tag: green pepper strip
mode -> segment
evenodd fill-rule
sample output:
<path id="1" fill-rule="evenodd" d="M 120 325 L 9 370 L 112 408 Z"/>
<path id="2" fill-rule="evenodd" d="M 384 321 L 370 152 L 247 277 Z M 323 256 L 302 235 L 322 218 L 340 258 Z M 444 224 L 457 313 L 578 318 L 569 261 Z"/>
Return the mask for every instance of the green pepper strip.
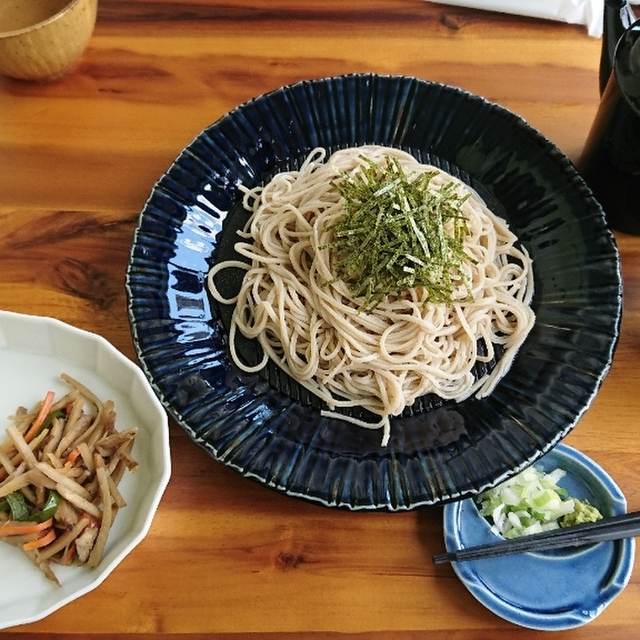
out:
<path id="1" fill-rule="evenodd" d="M 30 508 L 24 496 L 18 491 L 8 494 L 3 502 L 0 502 L 0 511 L 10 511 L 12 520 L 19 521 L 31 521 L 42 522 L 54 516 L 56 510 L 62 499 L 60 495 L 54 490 L 50 490 L 42 509 L 34 514 L 30 513 Z"/>
<path id="2" fill-rule="evenodd" d="M 6 496 L 6 500 L 9 505 L 12 519 L 18 521 L 25 521 L 29 519 L 30 515 L 29 508 L 23 495 L 20 492 L 16 491 Z"/>
<path id="3" fill-rule="evenodd" d="M 44 430 L 49 428 L 52 424 L 54 419 L 58 418 L 62 418 L 66 416 L 65 411 L 59 409 L 50 413 L 47 417 L 36 435 L 38 435 Z"/>

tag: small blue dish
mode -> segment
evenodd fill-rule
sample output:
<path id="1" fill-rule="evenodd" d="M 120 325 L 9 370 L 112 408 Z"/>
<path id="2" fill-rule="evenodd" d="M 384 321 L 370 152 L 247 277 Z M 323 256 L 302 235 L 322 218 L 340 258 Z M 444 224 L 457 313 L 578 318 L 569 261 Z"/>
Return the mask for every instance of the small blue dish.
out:
<path id="1" fill-rule="evenodd" d="M 583 547 L 539 552 L 452 563 L 454 571 L 473 595 L 492 612 L 510 622 L 530 629 L 556 631 L 570 629 L 586 624 L 599 615 L 627 585 L 634 567 L 635 539 L 609 541 Z M 626 512 L 626 499 L 611 477 L 591 459 L 567 445 L 559 444 L 536 464 L 547 472 L 560 467 L 568 473 L 560 483 L 574 497 L 587 500 L 608 517 Z M 444 509 L 444 533 L 446 550 L 451 551 L 496 541 L 497 537 L 490 529 L 490 524 L 479 512 L 472 498 L 446 505 Z"/>

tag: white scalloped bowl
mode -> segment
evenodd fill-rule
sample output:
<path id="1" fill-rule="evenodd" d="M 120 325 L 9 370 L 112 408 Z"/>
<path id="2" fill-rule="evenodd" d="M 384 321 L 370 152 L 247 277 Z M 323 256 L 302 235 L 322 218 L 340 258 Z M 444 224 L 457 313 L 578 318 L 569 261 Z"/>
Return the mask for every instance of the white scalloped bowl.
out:
<path id="1" fill-rule="evenodd" d="M 102 337 L 76 328 L 55 319 L 0 311 L 0 382 L 3 391 L 0 397 L 0 426 L 3 430 L 10 424 L 6 417 L 14 412 L 18 406 L 33 406 L 50 389 L 60 395 L 69 389 L 60 376 L 62 372 L 68 373 L 90 388 L 99 398 L 114 400 L 117 417 L 116 425 L 119 430 L 133 426 L 139 429 L 133 452 L 140 468 L 135 474 L 127 473 L 119 485 L 128 506 L 120 511 L 110 534 L 102 561 L 97 568 L 55 566 L 54 570 L 62 586 L 57 586 L 50 581 L 20 552 L 6 544 L 0 544 L 0 565 L 4 577 L 11 576 L 11 580 L 0 581 L 0 629 L 41 619 L 100 585 L 118 565 L 147 535 L 170 476 L 171 470 L 167 416 L 141 370 Z"/>

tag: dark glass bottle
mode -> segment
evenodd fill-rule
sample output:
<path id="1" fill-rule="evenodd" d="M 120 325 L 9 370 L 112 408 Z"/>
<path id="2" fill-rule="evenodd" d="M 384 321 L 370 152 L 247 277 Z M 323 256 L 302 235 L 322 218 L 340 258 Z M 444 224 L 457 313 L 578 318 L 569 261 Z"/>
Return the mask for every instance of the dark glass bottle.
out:
<path id="1" fill-rule="evenodd" d="M 613 63 L 615 48 L 620 38 L 627 29 L 636 21 L 636 17 L 627 0 L 604 0 L 604 11 L 602 45 L 601 53 L 599 77 L 599 84 L 600 94 L 602 95 L 610 76 L 613 67 Z"/>
<path id="2" fill-rule="evenodd" d="M 602 94 L 599 108 L 577 167 L 603 208 L 608 222 L 613 229 L 640 236 L 640 19 L 624 31 L 617 44 L 612 72 Z"/>

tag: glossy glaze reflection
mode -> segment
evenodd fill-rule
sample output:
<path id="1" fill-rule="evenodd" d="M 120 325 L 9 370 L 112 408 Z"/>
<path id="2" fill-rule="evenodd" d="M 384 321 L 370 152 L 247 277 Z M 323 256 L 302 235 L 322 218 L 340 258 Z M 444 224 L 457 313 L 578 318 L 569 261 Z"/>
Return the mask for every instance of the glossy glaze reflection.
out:
<path id="1" fill-rule="evenodd" d="M 590 404 L 610 366 L 619 330 L 621 292 L 618 253 L 601 211 L 565 156 L 513 113 L 455 88 L 405 77 L 355 75 L 298 83 L 258 98 L 235 109 L 196 137 L 154 188 L 140 218 L 127 274 L 131 326 L 139 357 L 161 400 L 191 437 L 219 461 L 279 491 L 329 505 L 358 509 L 408 509 L 474 494 L 542 455 L 572 429 Z M 233 244 L 226 230 L 239 199 L 237 184 L 254 185 L 319 146 L 335 148 L 368 143 L 384 144 L 409 149 L 419 157 L 436 158 L 465 174 L 505 216 L 534 259 L 537 323 L 505 379 L 488 399 L 454 404 L 431 400 L 393 420 L 389 447 L 380 447 L 381 434 L 322 417 L 312 398 L 301 397 L 272 370 L 269 378 L 237 372 L 229 361 L 222 312 L 209 301 L 205 281 L 207 270 Z"/>

